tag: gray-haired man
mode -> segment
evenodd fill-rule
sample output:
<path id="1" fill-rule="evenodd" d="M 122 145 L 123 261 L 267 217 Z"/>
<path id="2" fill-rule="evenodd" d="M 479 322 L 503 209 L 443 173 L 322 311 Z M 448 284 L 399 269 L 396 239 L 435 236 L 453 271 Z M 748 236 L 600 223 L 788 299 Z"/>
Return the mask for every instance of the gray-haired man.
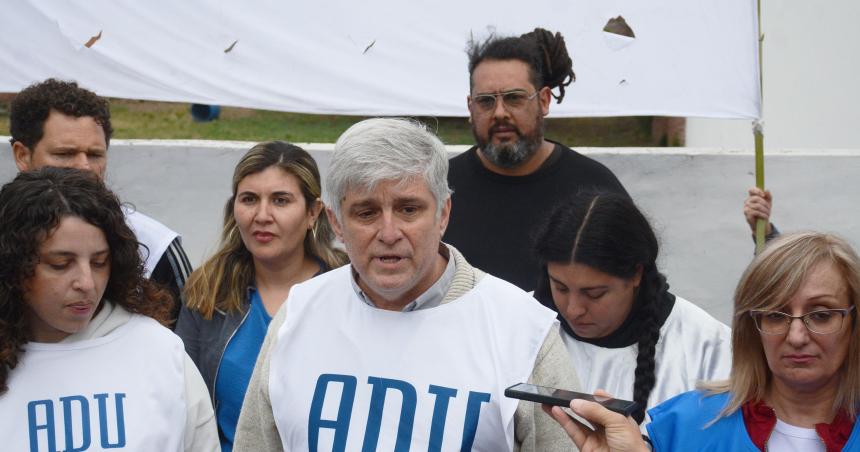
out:
<path id="1" fill-rule="evenodd" d="M 294 287 L 270 327 L 248 389 L 239 422 L 235 446 L 237 451 L 278 450 L 509 450 L 538 451 L 571 450 L 565 433 L 536 404 L 504 398 L 505 387 L 524 380 L 546 386 L 578 388 L 578 381 L 558 333 L 556 317 L 519 288 L 471 267 L 457 250 L 441 242 L 451 210 L 445 147 L 419 123 L 395 119 L 370 119 L 352 126 L 337 141 L 325 187 L 328 216 L 353 263 Z"/>

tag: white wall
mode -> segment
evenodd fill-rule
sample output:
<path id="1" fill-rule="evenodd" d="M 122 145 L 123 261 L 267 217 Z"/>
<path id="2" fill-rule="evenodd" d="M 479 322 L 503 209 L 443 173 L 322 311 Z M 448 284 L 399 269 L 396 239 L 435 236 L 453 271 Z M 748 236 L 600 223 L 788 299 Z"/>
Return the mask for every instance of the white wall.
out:
<path id="1" fill-rule="evenodd" d="M 860 16 L 860 3 L 855 0 L 833 0 L 825 2 L 793 1 L 782 0 L 770 1 L 762 0 L 762 29 L 765 35 L 763 54 L 764 69 L 763 110 L 766 152 L 772 149 L 825 148 L 860 148 L 860 134 L 856 131 L 860 120 L 860 86 L 857 82 L 860 71 L 860 28 L 856 25 Z M 712 147 L 732 149 L 753 149 L 753 139 L 749 121 L 715 120 L 691 118 L 687 124 L 687 145 L 691 147 Z"/>
<path id="2" fill-rule="evenodd" d="M 661 268 L 668 277 L 672 291 L 702 306 L 722 321 L 730 322 L 732 292 L 739 276 L 752 256 L 753 246 L 750 233 L 742 217 L 741 210 L 747 187 L 753 183 L 753 156 L 747 153 L 682 148 L 642 149 L 593 148 L 580 150 L 604 163 L 612 169 L 652 221 L 662 245 Z M 223 204 L 229 195 L 233 166 L 252 143 L 226 142 L 114 140 L 111 147 L 107 181 L 125 200 L 181 233 L 186 250 L 196 265 L 214 249 L 220 229 Z M 772 152 L 767 158 L 770 186 L 776 193 L 775 222 L 784 230 L 811 228 L 835 231 L 860 246 L 860 214 L 856 200 L 860 187 L 860 155 L 859 151 Z M 0 136 L 0 181 L 9 181 L 16 172 L 7 140 Z M 331 144 L 302 145 L 316 157 L 324 176 L 328 165 Z M 452 155 L 466 147 L 450 147 Z"/>

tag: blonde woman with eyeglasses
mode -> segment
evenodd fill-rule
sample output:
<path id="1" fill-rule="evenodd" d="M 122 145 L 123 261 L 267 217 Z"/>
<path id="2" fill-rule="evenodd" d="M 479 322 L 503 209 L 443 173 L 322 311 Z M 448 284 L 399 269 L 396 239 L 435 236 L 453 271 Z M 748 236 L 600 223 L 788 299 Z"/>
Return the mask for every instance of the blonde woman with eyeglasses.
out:
<path id="1" fill-rule="evenodd" d="M 652 421 L 648 428 L 652 450 L 666 451 L 695 450 L 722 451 L 860 451 L 860 427 L 856 421 L 860 400 L 860 332 L 856 313 L 860 302 L 860 258 L 845 241 L 832 235 L 811 232 L 786 235 L 772 242 L 748 267 L 736 288 L 733 330 L 733 364 L 729 380 L 702 385 L 702 389 L 683 394 L 649 411 Z M 582 451 L 631 451 L 648 450 L 649 446 L 629 419 L 589 402 L 576 401 L 570 405 L 573 411 L 601 428 L 591 431 L 555 407 L 551 412 Z"/>

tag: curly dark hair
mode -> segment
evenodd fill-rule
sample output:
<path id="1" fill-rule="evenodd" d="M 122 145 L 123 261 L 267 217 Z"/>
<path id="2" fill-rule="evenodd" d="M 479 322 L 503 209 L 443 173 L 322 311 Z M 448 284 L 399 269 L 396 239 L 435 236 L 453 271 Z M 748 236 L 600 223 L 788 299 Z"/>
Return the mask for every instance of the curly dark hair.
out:
<path id="1" fill-rule="evenodd" d="M 174 302 L 171 295 L 146 279 L 136 237 L 127 224 L 118 198 L 92 173 L 75 169 L 46 167 L 35 171 L 23 172 L 0 190 L 0 260 L 0 395 L 8 389 L 6 383 L 10 371 L 16 367 L 24 344 L 30 340 L 30 330 L 25 317 L 26 283 L 34 275 L 41 245 L 66 216 L 77 217 L 101 229 L 109 246 L 110 274 L 103 297 L 131 312 L 148 316 L 166 324 L 170 317 Z"/>
<path id="2" fill-rule="evenodd" d="M 63 81 L 50 78 L 44 81 L 33 84 L 21 91 L 12 101 L 9 114 L 11 143 L 19 141 L 28 148 L 32 150 L 37 143 L 42 139 L 44 132 L 44 124 L 52 110 L 77 118 L 82 117 L 91 117 L 103 128 L 106 144 L 109 146 L 113 130 L 111 126 L 109 104 L 107 100 L 86 89 L 79 87 L 75 81 Z"/>
<path id="3" fill-rule="evenodd" d="M 604 273 L 623 279 L 633 278 L 640 267 L 642 271 L 641 283 L 628 318 L 612 335 L 620 332 L 633 339 L 628 343 L 638 343 L 638 351 L 633 388 L 633 398 L 640 406 L 632 415 L 639 424 L 643 421 L 649 396 L 655 384 L 655 351 L 660 329 L 674 306 L 675 297 L 668 292 L 669 287 L 665 277 L 658 270 L 656 264 L 659 248 L 657 239 L 646 218 L 628 196 L 612 193 L 595 193 L 583 192 L 575 195 L 557 206 L 535 235 L 534 251 L 541 263 L 542 268 L 534 296 L 543 304 L 558 313 L 552 297 L 547 268 L 547 262 L 569 263 L 573 262 L 586 265 Z M 559 314 L 560 325 L 569 335 L 580 340 L 564 318 Z"/>
<path id="4" fill-rule="evenodd" d="M 532 85 L 539 89 L 545 86 L 551 89 L 558 88 L 560 94 L 551 93 L 560 104 L 565 94 L 565 87 L 575 81 L 575 74 L 572 68 L 572 61 L 567 51 L 564 39 L 560 33 L 553 33 L 542 28 L 535 28 L 535 30 L 517 37 L 499 37 L 494 34 L 480 42 L 473 39 L 468 42 L 467 51 L 469 61 L 468 66 L 470 77 L 470 87 L 473 86 L 472 76 L 476 67 L 484 60 L 508 60 L 513 59 L 522 61 L 530 67 L 530 81 Z"/>

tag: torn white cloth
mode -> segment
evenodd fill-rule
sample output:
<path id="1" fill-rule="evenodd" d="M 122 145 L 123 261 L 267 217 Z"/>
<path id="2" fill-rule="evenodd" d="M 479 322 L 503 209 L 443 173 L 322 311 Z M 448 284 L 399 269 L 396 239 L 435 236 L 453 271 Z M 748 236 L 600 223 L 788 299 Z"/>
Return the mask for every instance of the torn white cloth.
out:
<path id="1" fill-rule="evenodd" d="M 50 77 L 73 79 L 103 96 L 224 105 L 321 114 L 465 116 L 469 86 L 465 48 L 469 38 L 483 39 L 492 29 L 501 35 L 520 35 L 538 26 L 564 34 L 577 77 L 563 103 L 551 105 L 553 116 L 667 115 L 731 118 L 760 117 L 756 11 L 754 0 L 635 0 L 569 1 L 540 0 L 507 8 L 489 0 L 416 2 L 380 0 L 326 2 L 257 0 L 235 2 L 150 0 L 23 0 L 3 3 L 5 29 L 0 44 L 0 92 L 16 92 L 33 82 Z M 622 17 L 634 38 L 602 31 L 610 19 Z"/>

